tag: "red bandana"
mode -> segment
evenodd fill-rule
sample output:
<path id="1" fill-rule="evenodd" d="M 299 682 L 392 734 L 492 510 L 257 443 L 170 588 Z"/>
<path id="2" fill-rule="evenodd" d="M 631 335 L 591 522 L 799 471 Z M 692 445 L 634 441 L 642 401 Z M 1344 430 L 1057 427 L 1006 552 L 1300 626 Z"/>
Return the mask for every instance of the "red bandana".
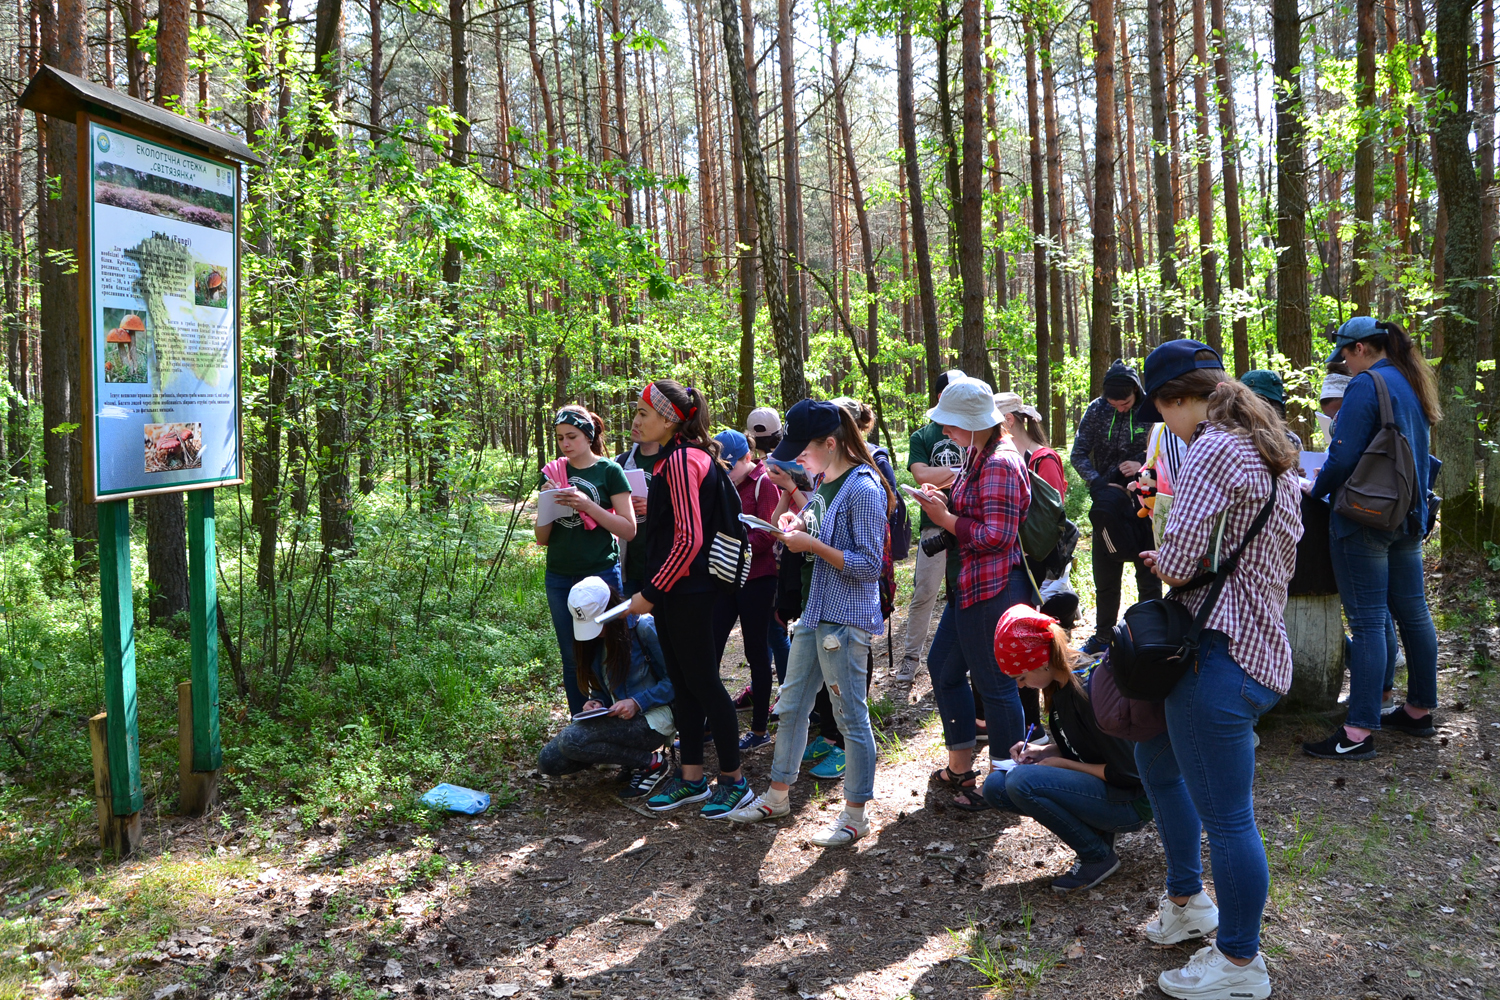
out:
<path id="1" fill-rule="evenodd" d="M 1048 664 L 1053 638 L 1050 626 L 1058 624 L 1055 619 L 1024 604 L 1016 604 L 1003 614 L 995 630 L 993 651 L 998 668 L 1007 676 L 1018 676 Z"/>

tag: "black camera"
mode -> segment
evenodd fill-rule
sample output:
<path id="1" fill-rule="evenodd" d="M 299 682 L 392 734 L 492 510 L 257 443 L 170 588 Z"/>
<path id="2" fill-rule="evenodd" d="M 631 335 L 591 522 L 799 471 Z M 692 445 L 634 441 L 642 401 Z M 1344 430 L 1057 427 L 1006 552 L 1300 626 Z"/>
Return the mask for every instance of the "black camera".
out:
<path id="1" fill-rule="evenodd" d="M 946 530 L 942 530 L 938 534 L 922 539 L 919 543 L 922 553 L 931 558 L 957 544 L 957 539 L 954 534 Z"/>

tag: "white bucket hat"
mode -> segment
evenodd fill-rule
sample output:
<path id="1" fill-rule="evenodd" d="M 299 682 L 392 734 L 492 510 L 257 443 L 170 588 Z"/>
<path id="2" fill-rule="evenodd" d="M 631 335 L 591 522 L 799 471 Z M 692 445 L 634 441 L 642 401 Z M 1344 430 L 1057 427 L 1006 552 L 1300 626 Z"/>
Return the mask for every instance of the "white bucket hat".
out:
<path id="1" fill-rule="evenodd" d="M 571 588 L 567 601 L 572 623 L 575 639 L 581 642 L 596 639 L 604 627 L 593 620 L 610 608 L 610 586 L 599 576 L 589 576 L 580 581 Z"/>
<path id="2" fill-rule="evenodd" d="M 985 383 L 970 376 L 952 380 L 939 397 L 938 404 L 927 413 L 928 419 L 941 425 L 954 426 L 970 431 L 986 430 L 1002 423 L 1003 416 L 995 405 L 993 390 Z"/>

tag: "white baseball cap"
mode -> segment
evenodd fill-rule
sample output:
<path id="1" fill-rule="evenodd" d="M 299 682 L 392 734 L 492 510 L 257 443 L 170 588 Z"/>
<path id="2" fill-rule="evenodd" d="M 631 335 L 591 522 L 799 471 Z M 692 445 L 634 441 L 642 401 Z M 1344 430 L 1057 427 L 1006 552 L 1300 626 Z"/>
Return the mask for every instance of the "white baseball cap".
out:
<path id="1" fill-rule="evenodd" d="M 611 597 L 609 585 L 599 576 L 590 576 L 575 584 L 569 592 L 567 603 L 571 617 L 575 639 L 579 641 L 587 641 L 597 638 L 604 627 L 593 620 L 609 609 Z"/>
<path id="2" fill-rule="evenodd" d="M 751 411 L 748 417 L 745 432 L 750 437 L 774 434 L 782 430 L 782 424 L 778 413 L 774 408 L 766 407 L 760 407 Z"/>
<path id="3" fill-rule="evenodd" d="M 928 419 L 941 425 L 956 426 L 969 431 L 986 430 L 1002 423 L 1003 416 L 995 405 L 994 393 L 990 386 L 978 379 L 965 377 L 951 380 L 940 396 L 937 405 L 927 413 Z"/>

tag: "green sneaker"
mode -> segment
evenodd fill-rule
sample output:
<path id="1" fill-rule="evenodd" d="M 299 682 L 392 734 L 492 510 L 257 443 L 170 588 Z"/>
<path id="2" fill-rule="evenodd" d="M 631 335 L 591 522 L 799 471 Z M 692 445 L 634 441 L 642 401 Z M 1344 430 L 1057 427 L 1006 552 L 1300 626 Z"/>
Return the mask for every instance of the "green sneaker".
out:
<path id="1" fill-rule="evenodd" d="M 816 778 L 830 780 L 842 778 L 844 774 L 846 764 L 845 753 L 843 749 L 830 745 L 830 751 L 823 759 L 810 769 L 809 774 Z"/>
<path id="2" fill-rule="evenodd" d="M 701 809 L 700 815 L 706 819 L 721 819 L 738 807 L 740 803 L 753 795 L 748 780 L 742 777 L 737 783 L 730 783 L 721 778 L 716 782 L 712 795 Z"/>
<path id="3" fill-rule="evenodd" d="M 680 774 L 674 774 L 658 791 L 647 799 L 646 804 L 651 810 L 664 812 L 673 810 L 685 804 L 702 801 L 709 798 L 711 793 L 707 781 L 701 778 L 696 782 L 690 782 L 683 779 Z"/>
<path id="4" fill-rule="evenodd" d="M 821 760 L 834 750 L 835 746 L 819 735 L 809 742 L 802 757 L 802 764 L 806 765 L 815 763 Z"/>

